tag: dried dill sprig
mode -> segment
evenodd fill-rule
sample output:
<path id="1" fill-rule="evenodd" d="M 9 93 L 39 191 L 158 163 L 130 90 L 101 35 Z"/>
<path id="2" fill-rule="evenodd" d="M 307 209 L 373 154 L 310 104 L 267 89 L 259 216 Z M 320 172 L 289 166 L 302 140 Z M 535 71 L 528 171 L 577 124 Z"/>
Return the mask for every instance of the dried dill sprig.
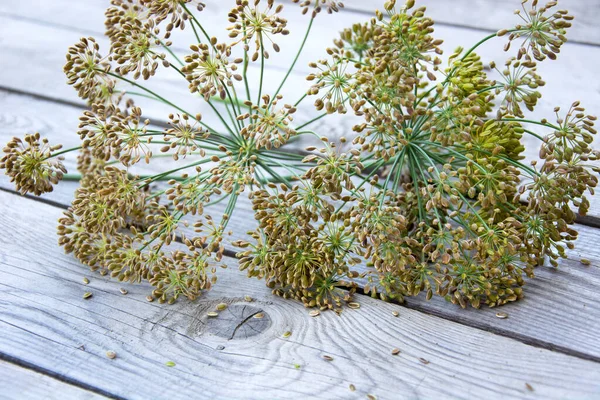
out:
<path id="1" fill-rule="evenodd" d="M 277 90 L 268 94 L 263 86 L 270 49 L 278 52 L 277 37 L 290 34 L 280 6 L 273 0 L 232 0 L 228 38 L 211 37 L 197 16 L 207 5 L 197 0 L 113 0 L 105 15 L 110 48 L 105 54 L 93 38 L 84 38 L 68 50 L 65 72 L 69 83 L 90 106 L 79 120 L 80 147 L 64 151 L 35 135 L 10 141 L 0 164 L 22 193 L 47 193 L 64 177 L 63 154 L 79 149 L 80 186 L 70 207 L 59 221 L 59 244 L 92 269 L 122 281 L 147 281 L 155 287 L 149 301 L 172 302 L 182 296 L 193 300 L 214 284 L 230 233 L 228 229 L 239 197 L 249 193 L 259 226 L 247 239 L 232 243 L 240 248 L 240 266 L 251 277 L 263 278 L 276 295 L 299 300 L 307 306 L 340 311 L 361 283 L 365 292 L 383 299 L 402 299 L 422 293 L 428 299 L 436 295 L 463 307 L 497 306 L 522 298 L 524 283 L 547 258 L 554 267 L 576 241 L 575 218 L 589 211 L 588 194 L 597 186 L 599 153 L 592 148 L 596 119 L 575 101 L 566 113 L 557 108 L 555 117 L 536 121 L 525 116 L 537 107 L 545 82 L 538 72 L 538 63 L 557 58 L 573 18 L 555 2 L 523 1 L 519 24 L 486 37 L 467 50 L 458 47 L 443 64 L 441 40 L 435 37 L 434 21 L 412 0 L 401 6 L 390 0 L 371 20 L 342 31 L 324 58 L 312 63 L 306 93 L 294 102 L 280 94 L 297 62 L 319 13 L 342 11 L 342 2 L 325 0 L 294 0 L 304 14 L 310 13 L 304 39 Z M 206 103 L 201 113 L 192 113 L 144 85 L 166 69 L 173 69 L 192 93 Z M 333 114 L 353 114 L 360 119 L 353 128 L 351 141 L 341 138 L 338 143 L 313 129 L 315 122 Z M 506 51 L 518 46 L 501 68 L 486 68 L 477 53 L 478 46 L 499 37 L 507 37 Z M 164 104 L 166 129 L 157 128 L 133 102 L 132 96 L 148 97 Z M 171 49 L 171 31 L 190 28 L 194 35 L 191 52 L 181 60 Z M 523 154 L 526 135 L 538 140 L 540 161 L 525 164 Z M 308 156 L 290 148 L 292 139 L 305 135 L 319 138 L 320 146 L 307 147 Z M 298 123 L 298 107 L 312 97 L 318 114 Z M 222 201 L 227 206 L 218 219 L 208 214 L 207 208 Z M 250 80 L 247 69 L 252 62 L 259 68 L 259 80 Z"/>

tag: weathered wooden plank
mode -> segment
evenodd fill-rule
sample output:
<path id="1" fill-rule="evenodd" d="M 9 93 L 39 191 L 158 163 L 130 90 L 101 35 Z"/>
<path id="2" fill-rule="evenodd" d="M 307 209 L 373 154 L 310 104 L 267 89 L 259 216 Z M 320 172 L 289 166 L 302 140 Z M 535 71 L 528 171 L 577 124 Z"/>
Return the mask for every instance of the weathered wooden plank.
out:
<path id="1" fill-rule="evenodd" d="M 364 398 L 367 392 L 385 398 L 456 398 L 485 397 L 538 398 L 593 397 L 600 389 L 600 364 L 525 345 L 518 342 L 403 308 L 398 319 L 391 315 L 398 307 L 358 295 L 361 309 L 345 311 L 340 318 L 330 311 L 312 319 L 300 304 L 272 297 L 259 282 L 245 279 L 234 267 L 221 273 L 222 284 L 194 303 L 180 302 L 170 307 L 146 302 L 143 298 L 144 286 L 131 286 L 126 297 L 118 292 L 119 285 L 94 276 L 88 286 L 83 284 L 81 267 L 69 257 L 60 254 L 54 244 L 52 220 L 58 217 L 60 209 L 0 192 L 1 225 L 15 227 L 1 236 L 0 270 L 3 276 L 0 294 L 0 352 L 99 388 L 115 395 L 130 398 L 187 398 L 199 395 L 212 398 Z M 242 307 L 266 313 L 263 324 L 249 324 L 242 333 L 243 322 L 231 338 L 227 320 L 235 326 Z M 230 312 L 209 320 L 205 313 L 221 302 L 228 303 Z M 84 290 L 95 294 L 90 300 L 82 300 Z M 243 302 L 242 295 L 250 295 L 256 300 L 251 303 Z M 115 359 L 106 358 L 107 349 L 118 353 Z M 402 350 L 398 357 L 391 354 L 393 347 Z M 293 333 L 287 340 L 281 336 L 286 330 Z M 350 382 L 356 386 L 356 393 L 348 389 Z M 330 355 L 334 361 L 323 360 L 322 355 Z M 165 366 L 171 360 L 176 366 Z"/>
<path id="2" fill-rule="evenodd" d="M 72 17 L 71 6 L 63 5 L 65 13 L 53 13 L 54 7 L 65 0 L 54 3 L 25 0 L 38 13 L 60 15 L 62 25 L 43 26 L 38 23 L 11 17 L 1 17 L 0 34 L 4 39 L 0 46 L 3 56 L 0 64 L 5 72 L 0 78 L 0 86 L 57 100 L 81 104 L 72 89 L 63 84 L 64 78 L 61 71 L 64 50 L 81 35 L 89 34 L 89 31 L 76 31 L 79 19 Z M 592 114 L 600 109 L 600 83 L 593 71 L 580 61 L 585 58 L 589 63 L 600 63 L 600 48 L 581 45 L 569 44 L 564 47 L 562 56 L 559 61 L 546 63 L 540 66 L 540 72 L 549 82 L 543 90 L 543 96 L 537 109 L 532 115 L 537 118 L 552 116 L 554 107 L 558 105 L 566 109 L 577 96 Z M 187 92 L 187 86 L 176 73 L 164 72 L 149 85 L 161 94 L 193 113 L 200 111 L 205 115 L 205 121 L 217 127 L 221 124 L 202 103 Z M 332 137 L 351 134 L 351 128 L 357 119 L 351 116 L 335 116 L 321 120 L 313 129 L 317 132 Z M 446 40 L 446 50 L 474 43 L 480 38 L 481 33 L 466 29 L 439 27 L 436 34 Z M 345 11 L 334 18 L 327 24 L 317 24 L 319 30 L 314 32 L 315 37 L 334 38 L 337 30 L 356 21 L 364 19 L 364 15 Z M 102 33 L 102 2 L 99 0 L 90 4 L 82 21 L 95 32 Z M 164 121 L 167 114 L 173 110 L 160 103 L 140 98 L 138 102 L 142 107 L 146 115 L 159 122 Z M 284 75 L 281 62 L 289 63 L 284 54 L 273 57 L 276 69 L 268 69 L 267 92 L 274 89 Z M 502 49 L 502 39 L 488 43 L 478 51 L 486 61 L 506 59 Z M 294 74 L 283 92 L 286 99 L 297 99 L 306 89 L 304 79 Z M 310 45 L 301 59 L 299 73 L 305 71 L 302 66 L 310 59 L 318 58 L 327 40 L 309 41 Z M 600 220 L 600 193 L 592 197 L 590 211 L 586 223 L 598 225 Z M 309 120 L 314 113 L 309 100 L 305 100 L 296 116 L 297 124 Z M 536 159 L 539 146 L 537 139 L 527 138 L 527 155 L 528 160 Z M 224 8 L 215 8 L 205 23 L 219 25 L 218 19 Z M 304 21 L 298 19 L 297 13 L 290 13 L 296 16 L 295 24 L 299 29 Z M 534 126 L 533 131 L 543 135 L 548 133 Z M 298 36 L 291 35 L 285 40 L 299 40 Z M 250 74 L 256 78 L 258 71 L 254 68 Z M 7 46 L 6 43 L 17 43 L 21 46 Z M 289 48 L 298 47 L 291 42 Z M 28 65 L 27 69 L 21 68 L 24 63 Z"/>
<path id="3" fill-rule="evenodd" d="M 450 2 L 446 0 L 416 0 L 417 6 L 427 6 L 427 14 L 438 23 L 494 31 L 514 26 L 521 21 L 518 17 L 514 15 L 514 10 L 521 9 L 521 0 L 454 0 Z M 576 42 L 600 45 L 600 32 L 597 22 L 600 17 L 600 4 L 594 0 L 563 0 L 559 2 L 560 9 L 568 9 L 575 18 L 575 24 L 569 31 L 569 39 Z M 376 9 L 383 9 L 384 0 L 345 0 L 345 4 L 347 9 L 371 13 Z"/>
<path id="4" fill-rule="evenodd" d="M 36 399 L 59 400 L 94 400 L 107 399 L 105 397 L 89 391 L 60 381 L 46 375 L 0 360 L 0 399 Z"/>
<path id="5" fill-rule="evenodd" d="M 495 317 L 496 309 L 463 310 L 438 298 L 428 302 L 421 297 L 407 300 L 407 306 L 479 328 L 494 331 L 525 342 L 547 347 L 589 358 L 600 358 L 600 344 L 595 337 L 595 333 L 600 327 L 600 300 L 597 295 L 600 287 L 600 252 L 597 247 L 598 230 L 578 225 L 581 236 L 574 251 L 569 251 L 570 260 L 562 260 L 560 269 L 542 268 L 537 270 L 538 278 L 529 282 L 526 288 L 526 297 L 523 301 L 503 307 L 502 311 L 510 313 L 510 324 Z M 42 131 L 55 141 L 62 141 L 68 146 L 75 145 L 78 137 L 72 132 L 76 129 L 78 110 L 74 108 L 17 95 L 0 92 L 0 141 L 5 142 L 11 136 L 26 131 Z M 241 197 L 229 225 L 234 233 L 229 240 L 246 239 L 245 233 L 256 226 L 248 199 Z M 43 197 L 66 208 L 70 203 L 77 184 L 73 182 L 63 182 L 50 194 Z M 217 218 L 223 212 L 225 204 L 221 203 L 208 211 Z M 0 188 L 8 189 L 12 187 L 5 176 L 0 176 Z M 579 263 L 580 256 L 592 260 L 592 265 L 586 268 Z M 237 250 L 227 243 L 230 255 Z M 40 111 L 34 113 L 27 112 L 27 106 Z"/>

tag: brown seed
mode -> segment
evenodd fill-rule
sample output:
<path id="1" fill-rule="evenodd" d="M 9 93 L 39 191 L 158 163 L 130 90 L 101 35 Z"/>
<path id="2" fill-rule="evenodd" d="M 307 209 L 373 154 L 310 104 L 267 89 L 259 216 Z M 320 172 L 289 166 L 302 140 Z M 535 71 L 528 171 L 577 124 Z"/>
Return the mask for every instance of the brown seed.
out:
<path id="1" fill-rule="evenodd" d="M 351 384 L 349 386 L 350 391 L 354 392 L 356 389 L 355 385 Z"/>
<path id="2" fill-rule="evenodd" d="M 501 319 L 505 319 L 508 318 L 508 314 L 504 312 L 498 312 L 497 314 L 496 312 L 496 317 Z"/>
<path id="3" fill-rule="evenodd" d="M 150 295 L 149 294 L 146 298 L 146 299 L 148 302 L 152 302 L 154 301 L 154 297 Z"/>
<path id="4" fill-rule="evenodd" d="M 396 355 L 400 354 L 401 350 L 400 352 L 400 349 L 396 348 L 394 348 L 391 353 L 393 354 L 391 355 Z"/>
<path id="5" fill-rule="evenodd" d="M 529 383 L 525 383 L 525 385 L 528 390 L 533 392 L 534 390 L 534 389 Z"/>
<path id="6" fill-rule="evenodd" d="M 263 312 L 259 312 L 259 313 L 253 315 L 253 318 L 257 319 L 261 319 L 264 318 L 265 314 Z"/>
<path id="7" fill-rule="evenodd" d="M 108 351 L 107 350 L 106 355 L 109 359 L 115 359 L 117 356 L 116 352 L 112 351 Z"/>
<path id="8" fill-rule="evenodd" d="M 334 358 L 328 355 L 323 355 L 323 359 L 327 361 L 333 361 L 334 359 Z"/>
<path id="9" fill-rule="evenodd" d="M 91 292 L 85 292 L 83 295 L 83 299 L 90 299 L 93 295 L 93 293 Z"/>
<path id="10" fill-rule="evenodd" d="M 207 316 L 212 318 L 217 317 L 218 317 L 219 313 L 217 312 L 216 312 L 212 311 L 214 312 L 209 312 L 208 311 Z"/>
<path id="11" fill-rule="evenodd" d="M 128 294 L 128 291 L 126 289 L 122 288 L 118 289 L 120 290 L 120 293 L 124 295 Z"/>
<path id="12" fill-rule="evenodd" d="M 398 317 L 399 316 L 399 312 L 397 311 L 393 311 L 392 314 L 394 317 Z"/>
<path id="13" fill-rule="evenodd" d="M 90 280 L 86 277 L 83 278 L 83 282 L 86 286 L 87 285 L 90 283 Z"/>
<path id="14" fill-rule="evenodd" d="M 284 331 L 283 337 L 285 338 L 289 338 L 292 334 L 292 332 L 290 331 L 286 331 L 285 333 Z"/>
<path id="15" fill-rule="evenodd" d="M 225 303 L 221 303 L 217 305 L 216 308 L 219 311 L 225 311 L 223 310 L 227 309 L 228 305 Z"/>
<path id="16" fill-rule="evenodd" d="M 253 298 L 251 296 L 247 295 L 245 297 L 244 295 L 244 300 L 247 302 L 252 302 L 253 300 Z"/>
<path id="17" fill-rule="evenodd" d="M 587 259 L 583 258 L 581 259 L 580 260 L 581 264 L 583 264 L 583 265 L 587 266 L 591 265 L 591 261 Z"/>
<path id="18" fill-rule="evenodd" d="M 419 358 L 419 361 L 424 364 L 426 365 L 430 363 L 431 362 L 423 358 Z"/>
<path id="19" fill-rule="evenodd" d="M 371 394 L 367 394 L 367 399 L 372 400 L 377 400 L 377 397 L 376 396 Z"/>
<path id="20" fill-rule="evenodd" d="M 309 315 L 312 317 L 316 317 L 320 315 L 320 311 L 318 310 L 314 310 L 309 313 Z"/>

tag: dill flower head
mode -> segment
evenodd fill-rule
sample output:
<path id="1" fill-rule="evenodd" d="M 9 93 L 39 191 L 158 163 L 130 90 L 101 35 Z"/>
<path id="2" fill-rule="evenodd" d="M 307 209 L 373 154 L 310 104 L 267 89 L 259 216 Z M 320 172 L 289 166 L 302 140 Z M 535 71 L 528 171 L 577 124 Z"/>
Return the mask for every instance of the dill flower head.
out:
<path id="1" fill-rule="evenodd" d="M 32 193 L 38 196 L 44 193 L 51 192 L 53 188 L 62 178 L 67 171 L 62 162 L 64 158 L 55 153 L 62 148 L 62 145 L 51 146 L 46 138 L 41 139 L 39 133 L 26 135 L 22 141 L 20 138 L 13 138 L 6 146 L 3 151 L 4 155 L 0 161 L 0 169 L 4 169 L 6 173 L 16 185 L 16 189 L 22 194 Z"/>
<path id="2" fill-rule="evenodd" d="M 165 54 L 156 52 L 156 48 L 162 45 L 158 37 L 159 31 L 152 19 L 142 23 L 139 19 L 131 19 L 126 21 L 122 21 L 121 27 L 112 40 L 112 53 L 111 57 L 118 65 L 116 69 L 117 73 L 124 76 L 131 72 L 135 73 L 133 76 L 135 80 L 141 76 L 145 81 L 154 75 L 159 65 L 159 61 L 164 61 L 166 57 Z M 170 46 L 169 41 L 164 46 Z"/>
<path id="3" fill-rule="evenodd" d="M 575 18 L 565 10 L 549 11 L 558 5 L 558 1 L 548 1 L 544 6 L 539 6 L 539 0 L 524 0 L 522 3 L 522 10 L 516 10 L 515 12 L 521 19 L 523 23 L 510 30 L 505 29 L 498 32 L 498 36 L 509 34 L 509 41 L 505 47 L 506 52 L 510 49 L 511 42 L 521 40 L 521 46 L 518 53 L 518 59 L 527 54 L 531 54 L 536 60 L 541 61 L 547 58 L 554 60 L 560 52 L 560 48 L 567 40 L 565 35 L 568 28 L 572 26 L 571 21 Z M 525 6 L 532 5 L 529 9 Z"/>
<path id="4" fill-rule="evenodd" d="M 251 124 L 241 130 L 242 136 L 254 142 L 257 149 L 262 148 L 269 150 L 272 148 L 278 148 L 287 142 L 289 138 L 296 134 L 295 130 L 290 127 L 296 108 L 286 104 L 281 109 L 277 109 L 278 102 L 282 99 L 283 95 L 278 95 L 273 99 L 268 95 L 264 95 L 262 99 L 263 104 L 259 106 L 251 105 L 252 114 L 248 113 L 240 116 L 240 120 L 249 119 Z"/>
<path id="5" fill-rule="evenodd" d="M 111 68 L 107 58 L 100 55 L 99 50 L 99 46 L 94 38 L 89 38 L 81 38 L 80 42 L 70 47 L 66 56 L 67 61 L 63 68 L 68 80 L 68 84 L 73 86 L 77 91 L 80 98 L 92 102 L 99 96 L 99 86 L 104 85 L 111 85 L 107 75 Z"/>
<path id="6" fill-rule="evenodd" d="M 337 112 L 343 115 L 346 111 L 345 103 L 347 103 L 353 84 L 353 75 L 348 71 L 349 63 L 341 59 L 332 62 L 328 60 L 320 60 L 319 62 L 309 64 L 313 68 L 318 69 L 318 72 L 311 74 L 307 77 L 308 81 L 315 82 L 308 91 L 308 95 L 317 95 L 323 92 L 322 96 L 315 101 L 315 106 L 318 111 L 324 109 L 329 113 Z"/>
<path id="7" fill-rule="evenodd" d="M 208 137 L 209 132 L 203 129 L 199 124 L 202 118 L 200 114 L 196 115 L 190 122 L 190 118 L 187 114 L 179 115 L 170 114 L 169 117 L 170 121 L 167 123 L 172 127 L 165 130 L 164 141 L 170 143 L 161 148 L 161 152 L 168 152 L 174 149 L 173 158 L 177 161 L 180 157 L 184 158 L 189 154 L 198 151 L 200 156 L 204 157 L 205 153 L 203 149 L 199 149 L 200 140 Z"/>
<path id="8" fill-rule="evenodd" d="M 149 11 L 143 3 L 143 0 L 111 0 L 111 7 L 108 8 L 105 13 L 106 21 L 105 19 L 106 36 L 112 40 L 121 30 L 122 23 L 132 20 L 146 21 L 149 16 Z"/>
<path id="9" fill-rule="evenodd" d="M 232 9 L 229 15 L 229 21 L 234 24 L 227 29 L 230 31 L 229 37 L 238 40 L 233 45 L 242 42 L 246 44 L 252 40 L 255 42 L 255 51 L 252 57 L 253 62 L 257 60 L 260 52 L 268 59 L 269 55 L 265 48 L 266 42 L 271 42 L 273 49 L 277 52 L 281 51 L 279 47 L 273 40 L 272 36 L 279 34 L 288 36 L 289 32 L 286 28 L 287 24 L 287 20 L 278 15 L 283 9 L 283 5 L 277 5 L 274 10 L 274 0 L 268 0 L 264 10 L 259 9 L 260 0 L 251 2 L 247 0 L 236 0 L 236 7 Z"/>
<path id="10" fill-rule="evenodd" d="M 174 27 L 175 28 L 185 29 L 185 23 L 190 17 L 190 15 L 186 9 L 187 5 L 193 6 L 196 10 L 201 11 L 205 8 L 205 3 L 198 0 L 140 0 L 141 2 L 148 10 L 149 15 L 159 24 L 170 17 L 167 27 L 166 26 L 167 37 Z"/>
<path id="11" fill-rule="evenodd" d="M 210 45 L 204 44 L 193 45 L 189 47 L 194 53 L 185 57 L 186 65 L 181 69 L 189 82 L 189 88 L 192 93 L 198 92 L 207 100 L 211 97 L 218 94 L 223 100 L 227 97 L 226 92 L 227 88 L 233 85 L 231 78 L 238 80 L 242 80 L 242 76 L 232 74 L 237 68 L 234 64 L 230 66 L 231 47 L 225 44 L 218 44 L 216 38 L 212 38 Z"/>

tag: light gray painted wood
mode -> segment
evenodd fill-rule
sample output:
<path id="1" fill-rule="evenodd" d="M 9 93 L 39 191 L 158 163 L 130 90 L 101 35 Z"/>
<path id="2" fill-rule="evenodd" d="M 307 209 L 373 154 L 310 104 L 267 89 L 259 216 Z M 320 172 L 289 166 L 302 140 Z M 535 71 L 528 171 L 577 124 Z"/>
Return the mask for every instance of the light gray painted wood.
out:
<path id="1" fill-rule="evenodd" d="M 600 302 L 597 294 L 600 290 L 600 251 L 597 246 L 597 230 L 578 224 L 581 235 L 575 250 L 569 252 L 570 260 L 561 260 L 559 269 L 541 268 L 537 270 L 537 279 L 529 281 L 525 288 L 526 298 L 520 302 L 502 307 L 501 311 L 510 313 L 510 323 L 495 317 L 497 309 L 463 310 L 438 298 L 428 302 L 422 297 L 407 299 L 407 306 L 468 325 L 496 332 L 526 342 L 594 359 L 600 358 L 600 343 L 596 338 L 596 333 L 600 328 Z M 0 141 L 5 142 L 12 135 L 19 134 L 21 130 L 45 131 L 50 137 L 58 141 L 75 140 L 71 145 L 76 143 L 75 128 L 78 111 L 73 108 L 17 95 L 0 92 Z M 256 226 L 248 199 L 241 197 L 229 225 L 232 231 L 231 241 L 246 238 L 245 234 Z M 65 207 L 69 205 L 77 184 L 73 182 L 63 182 L 50 194 L 43 197 Z M 224 210 L 225 204 L 221 203 L 208 211 L 217 218 Z M 0 187 L 7 189 L 12 187 L 5 176 L 0 175 Z M 581 257 L 589 258 L 593 265 L 586 268 L 578 262 Z M 227 243 L 230 254 L 237 250 Z M 40 111 L 28 114 L 27 107 Z"/>
<path id="2" fill-rule="evenodd" d="M 89 286 L 82 283 L 83 269 L 69 257 L 61 254 L 55 246 L 54 221 L 60 214 L 60 209 L 0 192 L 1 225 L 15 227 L 0 237 L 0 271 L 2 278 L 0 296 L 0 352 L 120 396 L 131 398 L 185 398 L 201 396 L 208 398 L 364 398 L 369 392 L 381 399 L 446 398 L 593 398 L 600 389 L 600 364 L 533 347 L 505 338 L 411 310 L 359 296 L 360 310 L 345 310 L 341 317 L 329 311 L 313 319 L 299 303 L 274 298 L 259 282 L 245 279 L 233 266 L 221 274 L 222 284 L 195 303 L 181 302 L 169 306 L 145 302 L 141 286 L 126 286 L 131 292 L 125 296 L 118 292 L 119 284 L 92 275 Z M 222 301 L 234 306 L 253 307 L 264 312 L 270 321 L 268 328 L 253 336 L 229 339 L 221 336 L 222 323 L 215 325 L 205 314 Z M 105 357 L 107 349 L 117 352 L 116 360 Z M 89 301 L 81 298 L 86 290 L 95 294 Z M 243 302 L 242 295 L 250 295 L 256 300 L 251 303 Z M 398 357 L 391 354 L 393 347 L 402 350 Z M 286 330 L 293 333 L 287 340 L 281 336 Z M 347 389 L 352 382 L 356 387 L 356 393 Z M 333 361 L 324 361 L 323 355 L 333 356 Z M 166 361 L 174 361 L 175 367 L 166 367 Z M 401 312 L 398 318 L 392 316 L 393 310 Z"/>
<path id="3" fill-rule="evenodd" d="M 428 15 L 438 23 L 468 27 L 493 31 L 513 27 L 521 20 L 513 14 L 514 10 L 521 9 L 521 0 L 416 0 L 417 6 L 426 6 Z M 558 9 L 568 9 L 575 18 L 575 23 L 568 33 L 568 38 L 573 41 L 596 45 L 600 45 L 600 30 L 598 26 L 598 20 L 600 16 L 600 3 L 596 0 L 560 0 Z M 349 9 L 371 13 L 375 9 L 383 9 L 384 0 L 345 0 L 345 5 Z M 398 1 L 400 5 L 404 1 Z M 541 4 L 547 1 L 540 1 Z"/>
<path id="4" fill-rule="evenodd" d="M 0 399 L 7 400 L 30 399 L 63 400 L 94 400 L 107 399 L 105 397 L 89 391 L 60 381 L 46 375 L 0 360 Z"/>

